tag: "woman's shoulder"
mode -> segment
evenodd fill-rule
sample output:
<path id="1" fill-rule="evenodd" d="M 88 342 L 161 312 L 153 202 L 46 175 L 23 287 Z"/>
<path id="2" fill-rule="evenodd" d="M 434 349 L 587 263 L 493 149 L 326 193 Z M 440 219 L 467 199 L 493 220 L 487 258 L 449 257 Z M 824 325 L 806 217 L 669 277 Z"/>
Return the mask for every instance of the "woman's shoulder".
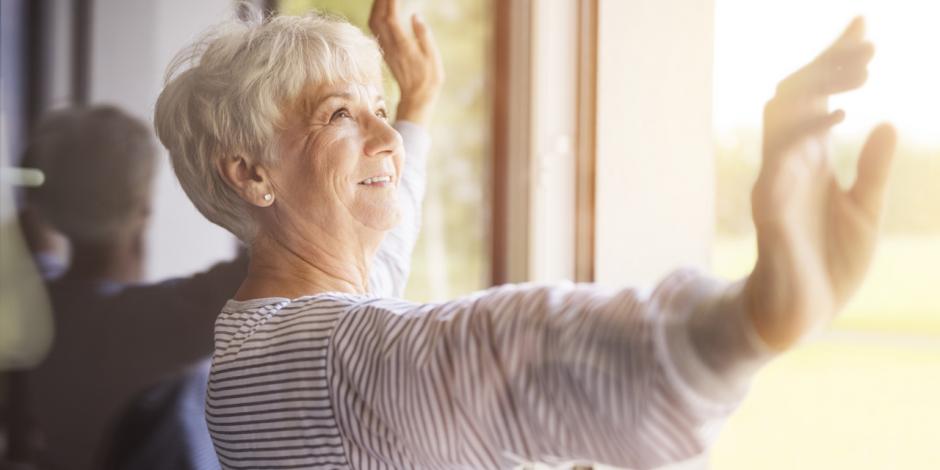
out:
<path id="1" fill-rule="evenodd" d="M 247 357 L 268 354 L 286 346 L 296 347 L 302 343 L 318 344 L 330 337 L 339 319 L 352 306 L 365 300 L 362 296 L 333 293 L 325 293 L 293 298 L 271 297 L 242 300 L 229 299 L 215 323 L 215 360 L 220 363 Z"/>
<path id="2" fill-rule="evenodd" d="M 338 307 L 347 307 L 370 299 L 370 297 L 357 294 L 350 294 L 335 292 L 327 292 L 307 295 L 291 298 L 275 296 L 240 300 L 234 298 L 227 301 L 222 310 L 223 314 L 237 315 L 252 314 L 259 312 L 273 313 L 281 311 L 301 311 L 333 306 Z"/>

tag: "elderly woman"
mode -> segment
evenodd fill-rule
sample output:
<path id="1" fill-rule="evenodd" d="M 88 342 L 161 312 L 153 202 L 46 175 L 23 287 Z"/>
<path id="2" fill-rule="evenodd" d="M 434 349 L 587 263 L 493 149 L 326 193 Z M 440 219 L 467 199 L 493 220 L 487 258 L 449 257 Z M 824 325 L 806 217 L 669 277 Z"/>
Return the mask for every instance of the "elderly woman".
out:
<path id="1" fill-rule="evenodd" d="M 506 285 L 446 303 L 421 305 L 393 298 L 407 276 L 407 248 L 395 241 L 418 224 L 415 214 L 401 211 L 400 200 L 411 197 L 421 175 L 389 121 L 381 89 L 378 45 L 342 20 L 314 14 L 229 26 L 200 43 L 191 66 L 168 82 L 155 110 L 159 136 L 170 151 L 178 177 L 197 207 L 210 219 L 232 231 L 251 247 L 249 275 L 218 317 L 206 416 L 222 466 L 229 468 L 494 468 L 522 461 L 597 461 L 632 468 L 648 468 L 698 455 L 740 400 L 755 369 L 831 318 L 858 284 L 873 250 L 885 176 L 895 137 L 890 127 L 876 129 L 862 153 L 857 184 L 846 193 L 838 187 L 826 161 L 824 138 L 843 113 L 827 111 L 827 95 L 861 86 L 872 51 L 857 20 L 825 53 L 783 82 L 766 109 L 764 164 L 753 194 L 760 257 L 751 276 L 730 286 L 684 270 L 667 277 L 649 297 L 630 289 L 611 291 L 591 285 Z M 400 84 L 421 82 L 432 96 L 441 75 L 437 51 L 425 25 L 415 18 L 410 31 L 398 22 L 395 0 L 376 0 L 370 23 Z M 411 107 L 403 101 L 397 118 L 410 119 Z"/>

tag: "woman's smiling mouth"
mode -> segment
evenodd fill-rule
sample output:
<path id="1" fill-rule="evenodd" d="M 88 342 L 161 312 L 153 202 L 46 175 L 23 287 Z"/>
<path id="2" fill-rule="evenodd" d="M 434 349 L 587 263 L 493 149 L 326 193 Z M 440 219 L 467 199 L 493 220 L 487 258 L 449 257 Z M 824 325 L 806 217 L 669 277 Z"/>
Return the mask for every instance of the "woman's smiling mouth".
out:
<path id="1" fill-rule="evenodd" d="M 373 187 L 384 187 L 390 185 L 392 181 L 392 177 L 388 175 L 381 175 L 368 178 L 358 183 L 359 185 L 363 185 Z"/>

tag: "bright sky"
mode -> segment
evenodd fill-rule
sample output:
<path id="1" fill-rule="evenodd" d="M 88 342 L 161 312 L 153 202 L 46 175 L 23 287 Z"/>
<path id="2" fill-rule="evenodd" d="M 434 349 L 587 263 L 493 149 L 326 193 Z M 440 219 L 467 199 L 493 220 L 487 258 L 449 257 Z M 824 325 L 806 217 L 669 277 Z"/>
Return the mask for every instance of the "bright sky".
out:
<path id="1" fill-rule="evenodd" d="M 781 79 L 807 62 L 834 40 L 854 16 L 864 15 L 868 29 L 868 37 L 875 43 L 876 55 L 870 66 L 870 79 L 863 89 L 833 99 L 832 106 L 846 109 L 847 119 L 835 132 L 849 135 L 861 134 L 878 122 L 889 120 L 898 127 L 903 138 L 926 144 L 940 145 L 940 1 L 930 0 L 716 0 L 716 31 L 714 97 L 714 125 L 720 136 L 738 127 L 759 127 L 762 107 Z"/>

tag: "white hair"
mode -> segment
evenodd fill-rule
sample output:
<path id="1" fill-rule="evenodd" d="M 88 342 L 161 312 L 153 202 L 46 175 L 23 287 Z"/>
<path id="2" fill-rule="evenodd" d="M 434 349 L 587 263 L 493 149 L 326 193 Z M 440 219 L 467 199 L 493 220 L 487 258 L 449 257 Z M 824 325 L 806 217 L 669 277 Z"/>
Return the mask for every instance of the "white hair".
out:
<path id="1" fill-rule="evenodd" d="M 42 170 L 45 175 L 45 183 L 29 193 L 29 199 L 36 204 L 44 219 L 74 242 L 108 243 L 113 242 L 130 231 L 138 228 L 149 212 L 151 193 L 156 167 L 156 150 L 150 129 L 145 123 L 112 106 L 72 107 L 51 112 L 44 117 L 31 140 L 24 157 L 27 163 Z"/>
<path id="2" fill-rule="evenodd" d="M 315 12 L 302 16 L 272 16 L 264 18 L 254 9 L 252 19 L 228 21 L 209 30 L 202 38 L 179 53 L 168 67 L 164 88 L 156 102 L 155 125 L 158 137 L 169 151 L 175 172 L 183 189 L 199 211 L 211 221 L 227 229 L 245 242 L 250 242 L 257 233 L 257 227 L 249 212 L 249 206 L 223 179 L 217 170 L 216 160 L 238 155 L 253 163 L 272 165 L 277 163 L 277 136 L 287 105 L 311 85 L 349 82 L 376 83 L 381 81 L 381 54 L 376 42 L 343 19 Z"/>

